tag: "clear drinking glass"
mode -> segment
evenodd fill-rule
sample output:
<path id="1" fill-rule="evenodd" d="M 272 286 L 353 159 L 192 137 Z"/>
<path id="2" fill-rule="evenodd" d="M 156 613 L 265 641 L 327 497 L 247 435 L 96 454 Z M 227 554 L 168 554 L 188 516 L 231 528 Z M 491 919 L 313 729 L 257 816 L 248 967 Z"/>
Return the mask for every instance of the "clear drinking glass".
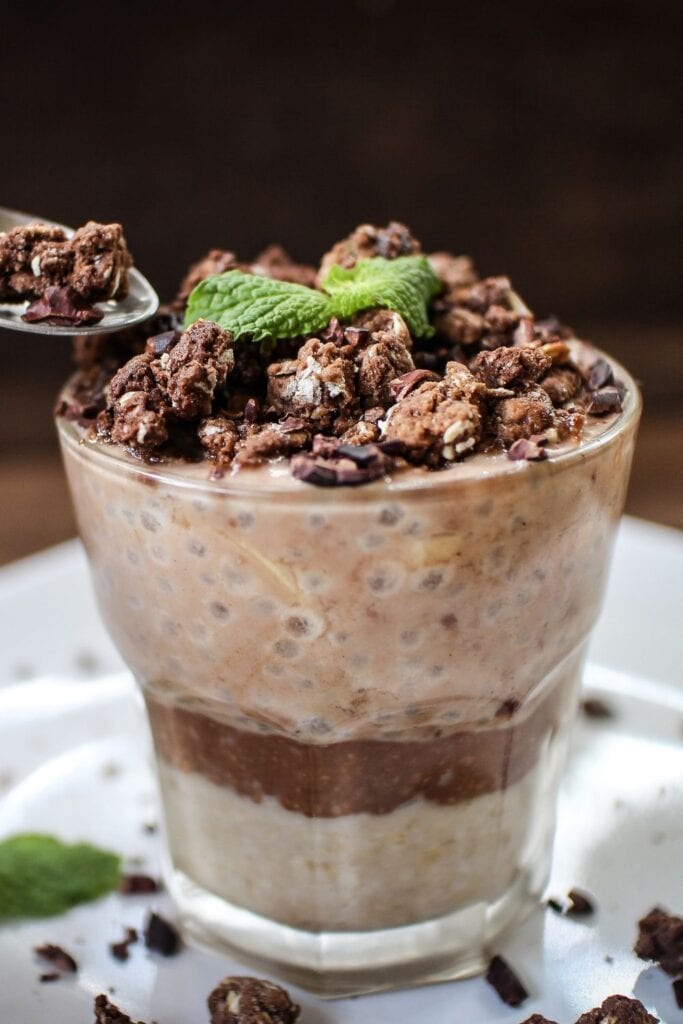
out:
<path id="1" fill-rule="evenodd" d="M 188 931 L 326 996 L 463 976 L 481 970 L 490 940 L 536 904 L 548 876 L 557 789 L 589 634 L 600 609 L 615 531 L 622 510 L 640 407 L 635 383 L 617 367 L 627 389 L 624 411 L 603 433 L 543 463 L 510 462 L 503 456 L 478 456 L 445 473 L 416 473 L 356 489 L 321 490 L 280 475 L 256 472 L 210 481 L 207 465 L 141 464 L 114 447 L 88 442 L 74 425 L 58 420 L 65 465 L 103 619 L 144 692 L 155 744 L 170 856 L 169 885 Z"/>

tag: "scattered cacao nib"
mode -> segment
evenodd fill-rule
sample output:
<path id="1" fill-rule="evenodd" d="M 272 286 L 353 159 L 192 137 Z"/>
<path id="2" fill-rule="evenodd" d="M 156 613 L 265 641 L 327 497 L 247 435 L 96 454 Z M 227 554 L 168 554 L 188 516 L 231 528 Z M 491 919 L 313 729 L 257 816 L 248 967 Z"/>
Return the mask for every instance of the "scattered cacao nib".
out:
<path id="1" fill-rule="evenodd" d="M 588 388 L 593 391 L 599 390 L 606 386 L 614 384 L 614 377 L 612 368 L 608 361 L 603 358 L 599 358 L 593 363 L 588 372 L 587 383 Z"/>
<path id="2" fill-rule="evenodd" d="M 160 357 L 170 350 L 177 342 L 182 335 L 176 330 L 168 330 L 147 338 L 145 348 L 146 352 L 156 358 Z"/>
<path id="3" fill-rule="evenodd" d="M 583 891 L 573 887 L 567 894 L 566 900 L 563 902 L 555 898 L 549 898 L 546 902 L 548 907 L 557 913 L 567 917 L 582 917 L 591 916 L 595 911 L 595 906 L 593 900 Z"/>
<path id="4" fill-rule="evenodd" d="M 135 928 L 127 927 L 125 936 L 122 940 L 110 944 L 109 948 L 113 957 L 121 962 L 125 962 L 129 957 L 129 946 L 138 941 L 138 934 Z"/>
<path id="5" fill-rule="evenodd" d="M 501 956 L 495 955 L 490 962 L 486 974 L 486 980 L 494 989 L 502 1001 L 508 1005 L 514 1007 L 518 1006 L 525 1001 L 529 994 L 523 984 L 509 964 Z"/>
<path id="6" fill-rule="evenodd" d="M 144 936 L 146 947 L 167 957 L 178 953 L 181 946 L 180 936 L 176 928 L 157 913 L 153 912 L 149 916 L 145 927 Z"/>
<path id="7" fill-rule="evenodd" d="M 677 1006 L 681 1009 L 683 1009 L 683 977 L 682 977 L 672 981 L 672 989 Z"/>
<path id="8" fill-rule="evenodd" d="M 495 717 L 500 718 L 509 718 L 518 711 L 521 706 L 520 702 L 517 698 L 511 697 L 504 700 L 495 713 Z"/>
<path id="9" fill-rule="evenodd" d="M 575 917 L 591 916 L 595 911 L 595 906 L 593 900 L 584 892 L 573 887 L 567 894 L 569 905 L 565 912 L 566 916 Z"/>
<path id="10" fill-rule="evenodd" d="M 613 995 L 604 1000 L 601 1006 L 585 1013 L 577 1020 L 576 1024 L 659 1024 L 659 1020 L 648 1013 L 644 1006 L 639 1000 L 620 995 Z"/>
<path id="11" fill-rule="evenodd" d="M 29 305 L 21 319 L 28 323 L 44 323 L 55 326 L 85 326 L 95 324 L 103 318 L 104 313 L 85 301 L 70 287 L 49 286 L 40 297 Z"/>
<path id="12" fill-rule="evenodd" d="M 683 918 L 669 913 L 660 907 L 655 907 L 638 922 L 639 932 L 634 951 L 639 958 L 656 962 L 667 973 L 673 976 L 683 975 Z"/>
<path id="13" fill-rule="evenodd" d="M 580 706 L 582 713 L 588 718 L 596 720 L 606 720 L 614 718 L 615 714 L 613 708 L 602 699 L 594 697 L 589 697 L 582 700 Z"/>
<path id="14" fill-rule="evenodd" d="M 279 428 L 282 433 L 290 433 L 303 430 L 306 426 L 305 421 L 299 417 L 289 416 L 280 422 Z"/>
<path id="15" fill-rule="evenodd" d="M 510 447 L 507 451 L 507 458 L 513 461 L 523 460 L 532 461 L 541 461 L 547 458 L 547 451 L 539 442 L 532 439 L 518 438 Z"/>
<path id="16" fill-rule="evenodd" d="M 40 958 L 49 962 L 60 972 L 66 972 L 75 973 L 78 969 L 77 963 L 71 955 L 59 946 L 52 944 L 45 944 L 41 946 L 36 947 L 34 951 Z"/>
<path id="17" fill-rule="evenodd" d="M 211 1024 L 295 1024 L 300 1014 L 300 1007 L 293 1002 L 285 989 L 267 980 L 243 976 L 234 976 L 223 979 L 210 994 L 207 1001 L 210 1013 Z"/>
<path id="18" fill-rule="evenodd" d="M 370 336 L 369 328 L 356 326 L 349 326 L 344 328 L 343 332 L 345 340 L 351 345 L 358 346 L 367 342 Z"/>
<path id="19" fill-rule="evenodd" d="M 119 893 L 126 895 L 132 895 L 154 893 L 159 891 L 161 887 L 158 881 L 150 876 L 137 873 L 139 874 L 126 874 L 121 877 L 118 888 Z"/>
<path id="20" fill-rule="evenodd" d="M 260 412 L 260 407 L 258 401 L 251 397 L 246 403 L 244 409 L 244 420 L 249 423 L 254 423 L 258 421 Z"/>
<path id="21" fill-rule="evenodd" d="M 39 981 L 42 983 L 48 983 L 59 980 L 63 976 L 58 972 L 47 972 L 39 975 Z"/>
<path id="22" fill-rule="evenodd" d="M 359 486 L 381 478 L 388 471 L 389 463 L 377 445 L 350 445 L 343 446 L 350 454 L 340 455 L 340 448 L 336 449 L 335 454 L 325 458 L 311 454 L 303 454 L 295 457 L 291 463 L 291 473 L 295 478 L 316 486 L 326 487 Z"/>
<path id="23" fill-rule="evenodd" d="M 108 997 L 104 994 L 101 994 L 96 997 L 94 1002 L 95 1024 L 134 1024 L 130 1017 L 109 1001 Z M 145 1024 L 141 1020 L 136 1024 Z"/>
<path id="24" fill-rule="evenodd" d="M 419 385 L 427 380 L 434 381 L 439 379 L 439 375 L 431 370 L 418 368 L 409 371 L 396 378 L 389 383 L 390 390 L 394 401 L 398 401 L 404 398 Z"/>
<path id="25" fill-rule="evenodd" d="M 591 392 L 585 403 L 585 409 L 588 414 L 595 416 L 601 416 L 616 412 L 620 412 L 622 408 L 622 400 L 618 388 L 614 386 L 608 386 L 596 391 Z"/>

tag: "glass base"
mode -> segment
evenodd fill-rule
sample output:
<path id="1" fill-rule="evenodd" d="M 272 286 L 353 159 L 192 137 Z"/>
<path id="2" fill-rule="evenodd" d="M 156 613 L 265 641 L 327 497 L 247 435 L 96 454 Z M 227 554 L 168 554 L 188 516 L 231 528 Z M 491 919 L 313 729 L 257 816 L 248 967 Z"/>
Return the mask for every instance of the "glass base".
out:
<path id="1" fill-rule="evenodd" d="M 329 999 L 459 979 L 483 972 L 490 957 L 489 944 L 508 926 L 525 918 L 538 904 L 540 890 L 537 879 L 522 873 L 496 902 L 472 904 L 446 916 L 412 925 L 362 932 L 311 932 L 286 926 L 236 906 L 202 888 L 178 871 L 174 871 L 168 882 L 185 932 L 203 945 L 236 955 L 240 960 Z"/>

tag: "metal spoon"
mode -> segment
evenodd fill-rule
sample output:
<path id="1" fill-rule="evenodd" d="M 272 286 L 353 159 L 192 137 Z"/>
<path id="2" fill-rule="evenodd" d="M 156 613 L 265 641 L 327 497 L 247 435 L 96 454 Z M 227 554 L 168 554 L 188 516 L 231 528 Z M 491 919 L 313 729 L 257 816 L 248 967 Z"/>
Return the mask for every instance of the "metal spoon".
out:
<path id="1" fill-rule="evenodd" d="M 28 306 L 27 302 L 0 304 L 0 327 L 37 334 L 70 336 L 108 333 L 124 329 L 149 318 L 156 312 L 159 304 L 158 296 L 145 277 L 134 267 L 129 272 L 129 292 L 126 298 L 119 301 L 111 300 L 95 304 L 97 308 L 105 313 L 102 320 L 95 324 L 87 326 L 55 326 L 43 323 L 28 323 L 20 319 Z M 67 238 L 74 234 L 73 229 L 43 218 L 0 207 L 0 234 L 18 226 L 39 223 L 62 228 Z"/>

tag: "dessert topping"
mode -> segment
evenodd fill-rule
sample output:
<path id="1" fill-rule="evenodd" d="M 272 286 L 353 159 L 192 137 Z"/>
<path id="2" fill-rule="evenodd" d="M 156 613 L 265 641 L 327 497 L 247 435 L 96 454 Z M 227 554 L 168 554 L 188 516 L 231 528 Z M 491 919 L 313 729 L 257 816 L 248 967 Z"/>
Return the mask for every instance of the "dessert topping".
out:
<path id="1" fill-rule="evenodd" d="M 509 964 L 500 955 L 495 955 L 490 962 L 486 974 L 486 980 L 495 990 L 503 1002 L 512 1007 L 518 1006 L 525 1001 L 529 994 L 522 982 Z"/>
<path id="2" fill-rule="evenodd" d="M 108 997 L 104 994 L 100 994 L 95 999 L 94 1005 L 95 1019 L 95 1024 L 134 1024 L 130 1017 L 109 1001 Z M 138 1024 L 144 1024 L 144 1022 L 138 1022 Z"/>
<path id="3" fill-rule="evenodd" d="M 97 309 L 78 295 L 71 286 L 48 286 L 42 295 L 28 306 L 21 318 L 28 323 L 45 323 L 55 326 L 85 326 L 99 322 L 103 317 L 103 312 Z"/>
<path id="4" fill-rule="evenodd" d="M 135 928 L 127 927 L 124 938 L 117 942 L 111 943 L 109 947 L 112 956 L 119 961 L 124 962 L 129 959 L 129 946 L 138 941 L 138 934 Z"/>
<path id="5" fill-rule="evenodd" d="M 660 907 L 655 907 L 638 922 L 639 932 L 634 951 L 641 959 L 654 961 L 659 964 L 664 971 L 671 975 L 683 975 L 683 918 L 669 913 Z"/>
<path id="6" fill-rule="evenodd" d="M 40 958 L 49 962 L 60 972 L 69 973 L 75 973 L 78 968 L 76 961 L 72 956 L 58 945 L 50 944 L 46 944 L 35 948 L 35 952 Z"/>
<path id="7" fill-rule="evenodd" d="M 659 1024 L 658 1019 L 648 1013 L 644 1006 L 639 1000 L 620 995 L 613 995 L 604 1000 L 601 1006 L 585 1013 L 577 1020 L 576 1024 Z"/>
<path id="8" fill-rule="evenodd" d="M 208 996 L 208 1005 L 211 1017 L 211 1024 L 295 1024 L 300 1014 L 300 1007 L 293 1002 L 285 989 L 266 980 L 243 976 L 226 977 Z"/>
<path id="9" fill-rule="evenodd" d="M 181 940 L 178 932 L 174 926 L 157 913 L 153 912 L 149 915 L 144 932 L 145 944 L 147 948 L 160 953 L 164 956 L 171 956 L 179 952 L 181 945 Z"/>

